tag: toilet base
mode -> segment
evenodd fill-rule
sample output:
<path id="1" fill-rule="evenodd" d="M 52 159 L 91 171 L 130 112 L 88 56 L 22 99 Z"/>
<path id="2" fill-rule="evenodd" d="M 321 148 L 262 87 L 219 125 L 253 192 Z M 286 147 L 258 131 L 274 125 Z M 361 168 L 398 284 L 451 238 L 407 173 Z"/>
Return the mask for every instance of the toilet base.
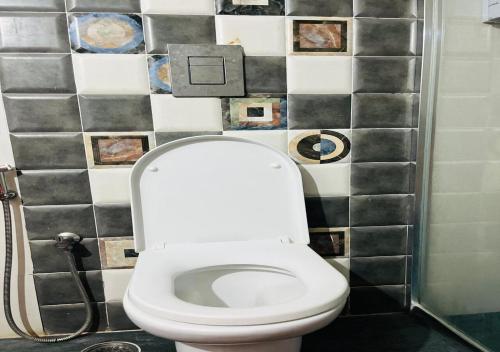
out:
<path id="1" fill-rule="evenodd" d="M 287 340 L 269 341 L 260 343 L 248 344 L 214 345 L 192 344 L 176 342 L 175 344 L 177 352 L 300 352 L 302 337 L 296 337 L 298 338 L 285 339 Z"/>

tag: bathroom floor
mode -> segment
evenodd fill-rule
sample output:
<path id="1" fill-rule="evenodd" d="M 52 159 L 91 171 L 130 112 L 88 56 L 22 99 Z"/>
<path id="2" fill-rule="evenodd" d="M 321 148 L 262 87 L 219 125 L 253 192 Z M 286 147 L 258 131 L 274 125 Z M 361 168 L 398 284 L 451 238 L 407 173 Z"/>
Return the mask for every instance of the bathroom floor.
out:
<path id="1" fill-rule="evenodd" d="M 340 318 L 328 327 L 304 338 L 302 352 L 376 352 L 380 351 L 389 352 L 403 351 L 408 352 L 461 352 L 478 351 L 473 347 L 471 347 L 422 313 L 417 312 L 410 314 L 394 314 L 386 315 Z M 133 342 L 141 346 L 143 352 L 174 352 L 175 348 L 172 343 L 139 331 L 94 334 L 77 339 L 71 342 L 59 344 L 37 344 L 18 339 L 10 339 L 0 340 L 0 351 L 45 352 L 53 352 L 66 351 L 77 352 L 93 344 L 106 341 L 126 341 Z"/>

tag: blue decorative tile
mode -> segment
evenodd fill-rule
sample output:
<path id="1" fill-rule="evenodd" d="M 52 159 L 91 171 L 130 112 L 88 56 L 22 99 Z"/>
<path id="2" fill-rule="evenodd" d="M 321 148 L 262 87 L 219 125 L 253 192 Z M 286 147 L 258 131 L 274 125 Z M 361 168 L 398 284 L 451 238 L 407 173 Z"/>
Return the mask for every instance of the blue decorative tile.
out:
<path id="1" fill-rule="evenodd" d="M 168 55 L 155 55 L 148 57 L 149 74 L 151 90 L 152 93 L 161 94 L 171 94 L 172 92 L 171 78 L 170 67 L 170 59 Z"/>
<path id="2" fill-rule="evenodd" d="M 323 164 L 337 162 L 344 160 L 350 153 L 351 144 L 349 138 L 342 133 L 336 131 L 326 130 L 307 130 L 290 135 L 289 148 L 289 153 L 297 162 L 305 164 Z"/>
<path id="3" fill-rule="evenodd" d="M 134 53 L 139 53 L 144 52 L 144 38 L 141 17 L 135 15 L 108 13 L 92 13 L 88 14 L 76 14 L 70 15 L 70 26 L 69 30 L 72 49 L 81 53 L 106 53 L 111 54 Z"/>

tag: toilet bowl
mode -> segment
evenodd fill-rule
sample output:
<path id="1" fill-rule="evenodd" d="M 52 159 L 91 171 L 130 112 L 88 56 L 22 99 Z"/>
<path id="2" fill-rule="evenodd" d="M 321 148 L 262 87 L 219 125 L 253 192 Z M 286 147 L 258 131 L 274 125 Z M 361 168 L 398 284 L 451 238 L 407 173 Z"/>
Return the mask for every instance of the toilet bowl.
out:
<path id="1" fill-rule="evenodd" d="M 131 177 L 131 197 L 135 245 L 139 256 L 124 298 L 124 310 L 134 323 L 149 333 L 176 341 L 177 352 L 214 351 L 291 352 L 300 350 L 301 336 L 326 326 L 339 315 L 345 304 L 349 291 L 346 278 L 308 247 L 309 239 L 300 172 L 296 165 L 284 154 L 262 144 L 231 137 L 205 136 L 188 138 L 163 145 L 144 156 L 134 166 Z"/>

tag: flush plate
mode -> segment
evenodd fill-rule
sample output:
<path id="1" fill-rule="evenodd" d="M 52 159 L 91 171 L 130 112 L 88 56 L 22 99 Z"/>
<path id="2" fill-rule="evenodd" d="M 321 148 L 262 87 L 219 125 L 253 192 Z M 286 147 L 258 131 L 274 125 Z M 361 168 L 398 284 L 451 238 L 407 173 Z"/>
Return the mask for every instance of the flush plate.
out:
<path id="1" fill-rule="evenodd" d="M 243 51 L 241 46 L 233 45 L 198 45 L 168 44 L 168 50 L 170 59 L 172 83 L 172 95 L 179 97 L 206 97 L 235 96 L 244 96 L 243 59 Z"/>

